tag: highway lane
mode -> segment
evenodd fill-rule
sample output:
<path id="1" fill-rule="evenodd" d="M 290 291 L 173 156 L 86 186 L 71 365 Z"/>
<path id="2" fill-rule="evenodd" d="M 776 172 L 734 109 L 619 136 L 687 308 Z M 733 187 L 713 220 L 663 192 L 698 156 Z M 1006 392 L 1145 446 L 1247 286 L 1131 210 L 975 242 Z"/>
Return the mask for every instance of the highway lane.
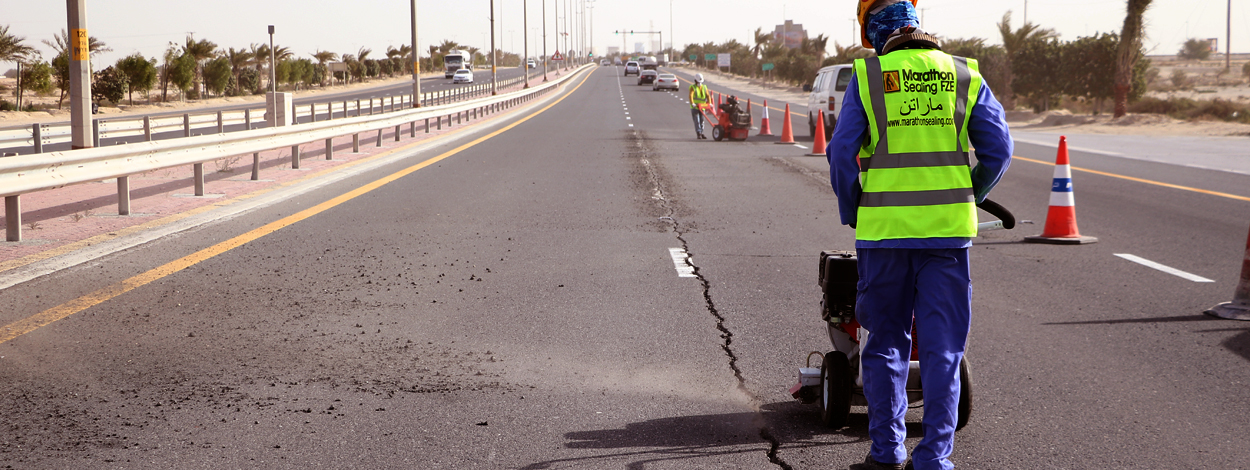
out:
<path id="1" fill-rule="evenodd" d="M 376 99 L 381 102 L 375 105 L 376 110 L 388 109 L 390 100 L 412 94 L 412 82 L 398 83 L 331 93 L 297 96 L 293 102 L 297 108 L 305 110 L 311 104 L 318 104 L 318 112 L 324 112 L 324 104 L 330 102 L 351 102 L 351 115 L 355 115 L 354 103 L 358 100 L 362 101 L 366 113 L 369 100 Z M 471 84 L 455 84 L 442 76 L 422 78 L 422 93 L 453 92 L 466 89 Z M 263 99 L 260 103 L 226 104 L 192 110 L 192 114 L 212 114 L 218 112 L 240 111 L 251 108 L 264 107 Z M 523 70 L 516 67 L 499 67 L 496 74 L 497 81 L 502 81 L 523 76 Z M 101 137 L 101 147 L 143 141 L 143 136 L 113 138 Z M 475 71 L 475 84 L 489 84 L 491 75 L 489 68 Z M 30 146 L 0 148 L 0 155 L 7 153 L 27 154 L 33 150 Z M 188 113 L 187 109 L 146 114 L 153 118 L 179 116 Z M 182 131 L 154 133 L 153 138 L 157 140 L 183 137 Z M 69 150 L 69 142 L 45 145 L 44 152 Z M 265 128 L 266 124 L 262 115 L 252 116 L 252 128 Z M 226 132 L 246 130 L 246 126 L 242 124 L 226 125 Z M 542 65 L 530 73 L 539 74 L 541 81 Z M 200 129 L 195 129 L 193 136 L 205 133 Z M 68 125 L 68 120 L 49 124 Z M 303 117 L 298 122 L 308 122 L 311 118 Z M 97 119 L 105 120 L 105 116 L 97 115 Z M 28 131 L 30 126 L 21 126 Z M 126 119 L 142 118 L 133 116 Z"/>
<path id="2" fill-rule="evenodd" d="M 807 352 L 830 348 L 818 315 L 815 267 L 819 250 L 853 248 L 853 232 L 839 225 L 823 159 L 758 137 L 742 143 L 697 141 L 681 93 L 654 92 L 601 67 L 571 96 L 517 127 L 336 207 L 0 346 L 0 407 L 11 411 L 7 429 L 22 440 L 0 443 L 0 461 L 35 468 L 74 466 L 337 466 L 461 468 L 843 468 L 868 451 L 861 408 L 842 431 L 820 427 L 815 406 L 796 404 L 785 392 Z M 992 196 L 1035 225 L 984 235 L 973 248 L 974 328 L 969 357 L 973 362 L 975 409 L 972 423 L 956 437 L 959 468 L 1184 468 L 1240 465 L 1247 455 L 1237 436 L 1245 435 L 1250 328 L 1199 313 L 1232 294 L 1250 212 L 1244 200 L 1079 171 L 1074 174 L 1080 229 L 1101 242 L 1077 247 L 1021 244 L 1021 237 L 1041 232 L 1050 185 L 1054 147 L 1021 143 L 1016 163 Z M 408 161 L 283 203 L 0 292 L 5 324 L 311 206 L 464 142 L 468 136 Z M 1244 196 L 1248 176 L 1073 151 L 1074 167 Z M 1118 258 L 1116 253 L 1130 253 L 1215 280 L 1198 284 Z M 680 277 L 672 249 L 689 252 L 698 277 Z"/>

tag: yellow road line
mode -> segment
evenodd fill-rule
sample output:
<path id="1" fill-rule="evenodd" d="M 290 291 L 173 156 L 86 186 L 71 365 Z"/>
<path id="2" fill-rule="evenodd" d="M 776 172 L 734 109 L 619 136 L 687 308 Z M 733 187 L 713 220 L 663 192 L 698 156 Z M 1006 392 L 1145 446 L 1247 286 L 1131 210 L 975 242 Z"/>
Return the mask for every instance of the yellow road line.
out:
<path id="1" fill-rule="evenodd" d="M 1158 186 L 1216 196 L 1237 200 L 1250 202 L 1250 197 L 1242 196 L 1197 188 L 1167 183 L 1123 175 L 1071 166 L 1071 170 L 1090 173 L 1115 178 Z M 1047 165 L 1054 166 L 1054 163 L 1045 161 L 1016 156 L 1011 158 L 1018 160 Z"/>
<path id="2" fill-rule="evenodd" d="M 43 251 L 6 261 L 0 262 L 1 273 L 111 240 L 170 224 L 195 215 L 266 194 L 276 190 L 300 184 L 336 171 L 340 171 L 383 158 L 419 145 L 430 143 L 431 139 L 423 139 L 402 146 L 387 150 L 375 155 L 329 167 L 286 182 L 279 182 L 265 188 L 224 200 L 132 226 L 116 230 Z M 436 136 L 436 139 L 447 138 L 472 129 L 472 126 L 465 125 Z M 478 126 L 503 118 L 506 114 L 497 114 L 478 122 Z"/>
<path id="3" fill-rule="evenodd" d="M 541 109 L 505 127 L 446 152 L 362 186 L 324 202 L 222 242 L 109 286 L 8 325 L 0 333 L 0 344 L 138 288 L 291 225 L 311 217 L 454 155 L 514 128 L 553 107 L 575 92 L 590 77 L 588 73 L 579 84 L 561 98 Z"/>

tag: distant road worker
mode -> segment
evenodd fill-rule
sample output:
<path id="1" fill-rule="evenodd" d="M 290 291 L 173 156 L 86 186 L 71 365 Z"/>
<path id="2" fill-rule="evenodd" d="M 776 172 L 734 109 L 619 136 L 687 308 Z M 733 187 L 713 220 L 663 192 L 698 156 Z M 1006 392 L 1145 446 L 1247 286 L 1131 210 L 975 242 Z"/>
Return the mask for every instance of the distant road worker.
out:
<path id="1" fill-rule="evenodd" d="M 697 139 L 706 139 L 704 132 L 704 119 L 701 108 L 709 106 L 711 101 L 710 93 L 707 87 L 704 83 L 704 78 L 703 74 L 699 73 L 695 77 L 695 82 L 689 86 L 689 101 L 691 105 L 691 114 L 694 121 Z"/>

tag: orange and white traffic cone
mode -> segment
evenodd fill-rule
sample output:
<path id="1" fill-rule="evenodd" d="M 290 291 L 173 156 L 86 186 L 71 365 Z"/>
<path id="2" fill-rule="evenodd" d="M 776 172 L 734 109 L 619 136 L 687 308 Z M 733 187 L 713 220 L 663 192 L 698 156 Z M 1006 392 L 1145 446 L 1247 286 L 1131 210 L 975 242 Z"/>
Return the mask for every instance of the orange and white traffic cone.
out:
<path id="1" fill-rule="evenodd" d="M 1250 236 L 1248 234 L 1245 254 L 1239 282 L 1231 302 L 1222 303 L 1205 311 L 1206 314 L 1227 319 L 1250 321 Z"/>
<path id="2" fill-rule="evenodd" d="M 1025 237 L 1024 242 L 1056 244 L 1085 244 L 1098 242 L 1096 237 L 1080 236 L 1076 221 L 1074 197 L 1071 175 L 1071 170 L 1065 136 L 1061 136 L 1059 144 L 1053 179 L 1049 210 L 1042 235 Z"/>
<path id="3" fill-rule="evenodd" d="M 824 156 L 826 155 L 825 151 L 828 144 L 825 135 L 825 127 L 823 119 L 823 113 L 817 112 L 818 116 L 815 129 L 813 145 L 810 152 L 805 155 L 810 156 Z"/>
<path id="4" fill-rule="evenodd" d="M 787 102 L 785 109 L 781 139 L 775 144 L 795 144 L 790 116 L 790 108 Z"/>
<path id="5" fill-rule="evenodd" d="M 763 106 L 763 111 L 764 113 L 761 121 L 760 130 L 757 135 L 762 136 L 771 136 L 773 135 L 770 128 L 768 112 L 768 105 L 765 99 Z"/>

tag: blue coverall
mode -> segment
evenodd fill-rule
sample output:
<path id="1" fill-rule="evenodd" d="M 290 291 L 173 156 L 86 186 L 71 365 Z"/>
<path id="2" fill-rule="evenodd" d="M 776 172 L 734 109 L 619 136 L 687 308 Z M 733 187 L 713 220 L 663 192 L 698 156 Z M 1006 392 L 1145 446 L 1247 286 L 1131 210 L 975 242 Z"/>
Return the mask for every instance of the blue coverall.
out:
<path id="1" fill-rule="evenodd" d="M 858 322 L 871 333 L 867 342 L 861 345 L 864 387 L 869 406 L 869 434 L 873 443 L 869 454 L 879 463 L 900 463 L 906 460 L 904 415 L 908 404 L 905 390 L 911 347 L 912 320 L 914 315 L 918 337 L 925 411 L 923 421 L 924 436 L 911 455 L 916 470 L 950 469 L 960 384 L 958 375 L 971 324 L 971 284 L 968 258 L 969 238 L 918 238 L 873 241 L 856 240 L 859 278 L 856 312 Z M 845 92 L 840 116 L 826 151 L 842 224 L 855 226 L 861 190 L 856 157 L 869 132 L 867 117 L 858 89 L 858 81 L 853 77 Z M 978 163 L 970 175 L 977 203 L 982 202 L 1008 168 L 1014 147 L 1002 108 L 987 85 L 982 83 L 966 129 Z"/>

